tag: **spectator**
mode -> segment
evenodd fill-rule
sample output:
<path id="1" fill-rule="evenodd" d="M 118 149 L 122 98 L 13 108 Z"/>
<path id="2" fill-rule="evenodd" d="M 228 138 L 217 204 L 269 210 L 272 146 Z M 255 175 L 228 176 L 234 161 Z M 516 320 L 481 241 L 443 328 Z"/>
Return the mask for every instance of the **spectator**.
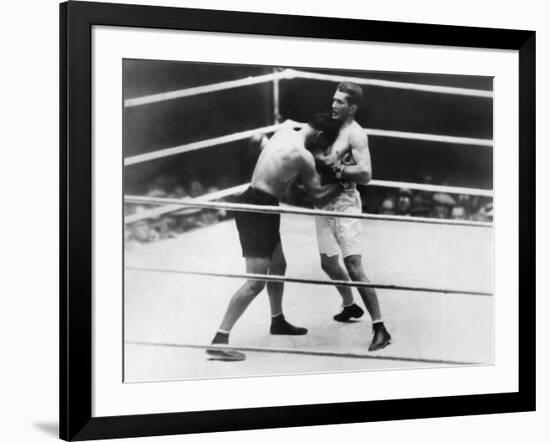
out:
<path id="1" fill-rule="evenodd" d="M 178 222 L 176 217 L 171 215 L 164 215 L 154 223 L 154 227 L 158 234 L 158 238 L 161 239 L 171 238 L 175 237 L 178 232 Z"/>
<path id="2" fill-rule="evenodd" d="M 398 193 L 396 208 L 397 214 L 403 216 L 410 216 L 411 212 L 412 202 L 412 191 L 407 188 L 401 188 Z"/>
<path id="3" fill-rule="evenodd" d="M 451 213 L 452 208 L 456 205 L 454 198 L 448 194 L 442 193 L 437 193 L 432 196 L 433 206 L 431 216 L 436 218 L 445 219 L 449 218 Z"/>
<path id="4" fill-rule="evenodd" d="M 469 207 L 469 211 L 472 218 L 476 218 L 477 217 L 477 213 L 482 205 L 482 201 L 480 196 L 471 196 L 469 199 L 470 202 Z"/>
<path id="5" fill-rule="evenodd" d="M 477 215 L 477 219 L 480 221 L 489 222 L 493 221 L 493 204 L 494 203 L 490 202 L 481 207 L 478 212 Z"/>
<path id="6" fill-rule="evenodd" d="M 394 215 L 395 213 L 395 203 L 393 198 L 391 197 L 386 197 L 382 202 L 380 206 L 379 212 L 380 214 L 389 215 Z"/>
<path id="7" fill-rule="evenodd" d="M 128 241 L 126 244 L 128 248 L 138 245 L 150 242 L 156 239 L 158 235 L 155 230 L 151 227 L 151 223 L 149 219 L 143 219 L 130 224 L 128 227 L 129 231 Z"/>
<path id="8" fill-rule="evenodd" d="M 200 209 L 196 208 L 187 208 L 177 214 L 181 214 L 180 227 L 181 231 L 187 231 L 194 228 L 201 226 L 200 216 L 201 218 Z"/>
<path id="9" fill-rule="evenodd" d="M 148 187 L 147 196 L 154 197 L 166 197 L 170 179 L 162 175 L 156 178 Z"/>
<path id="10" fill-rule="evenodd" d="M 413 196 L 412 200 L 411 215 L 421 217 L 429 217 L 432 210 L 432 200 L 431 195 L 425 192 L 418 192 Z"/>
<path id="11" fill-rule="evenodd" d="M 171 194 L 172 197 L 182 199 L 188 196 L 188 194 L 184 186 L 179 185 L 175 187 Z"/>
<path id="12" fill-rule="evenodd" d="M 205 192 L 204 186 L 197 180 L 193 180 L 190 184 L 189 189 L 189 193 L 192 198 L 195 198 L 199 196 L 204 194 Z"/>
<path id="13" fill-rule="evenodd" d="M 210 226 L 211 225 L 216 224 L 218 220 L 217 211 L 213 210 L 203 210 L 201 213 L 199 224 L 200 227 Z"/>
<path id="14" fill-rule="evenodd" d="M 472 203 L 472 199 L 470 195 L 460 194 L 457 197 L 457 205 L 462 206 L 464 207 L 467 212 L 468 212 L 469 207 L 470 209 Z"/>
<path id="15" fill-rule="evenodd" d="M 465 207 L 461 205 L 456 205 L 458 206 L 453 207 L 451 211 L 451 219 L 458 220 L 463 220 L 467 219 L 467 215 Z"/>

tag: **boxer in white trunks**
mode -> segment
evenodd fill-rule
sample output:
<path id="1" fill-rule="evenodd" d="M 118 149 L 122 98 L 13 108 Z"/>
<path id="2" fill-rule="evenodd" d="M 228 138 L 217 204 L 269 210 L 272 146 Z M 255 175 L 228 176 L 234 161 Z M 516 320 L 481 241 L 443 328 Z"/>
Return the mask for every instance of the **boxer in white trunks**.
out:
<path id="1" fill-rule="evenodd" d="M 357 184 L 366 185 L 372 178 L 371 160 L 366 132 L 355 120 L 355 116 L 363 101 L 363 91 L 359 85 L 349 82 L 342 82 L 336 89 L 332 103 L 332 118 L 341 121 L 341 126 L 335 141 L 324 155 L 315 157 L 319 172 L 327 171 L 329 176 L 334 176 L 347 188 L 324 206 L 317 208 L 343 213 L 362 213 L 362 206 Z M 363 269 L 361 243 L 361 219 L 316 217 L 317 236 L 322 268 L 331 279 L 338 280 L 369 281 Z M 369 347 L 369 351 L 382 349 L 391 343 L 391 337 L 384 325 L 376 292 L 371 287 L 359 287 L 358 291 L 372 319 L 374 336 Z M 345 322 L 363 316 L 363 310 L 354 301 L 351 287 L 336 286 L 343 299 L 343 307 L 341 312 L 334 316 L 335 321 Z M 340 253 L 343 258 L 345 270 L 340 263 Z"/>

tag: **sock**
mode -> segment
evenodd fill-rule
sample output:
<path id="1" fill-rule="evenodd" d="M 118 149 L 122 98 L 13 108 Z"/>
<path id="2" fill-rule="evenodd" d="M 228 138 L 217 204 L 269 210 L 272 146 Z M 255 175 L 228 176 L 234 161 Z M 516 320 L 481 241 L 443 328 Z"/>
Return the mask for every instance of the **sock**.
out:
<path id="1" fill-rule="evenodd" d="M 224 330 L 218 330 L 215 336 L 212 341 L 212 344 L 228 344 L 229 336 L 229 332 Z"/>

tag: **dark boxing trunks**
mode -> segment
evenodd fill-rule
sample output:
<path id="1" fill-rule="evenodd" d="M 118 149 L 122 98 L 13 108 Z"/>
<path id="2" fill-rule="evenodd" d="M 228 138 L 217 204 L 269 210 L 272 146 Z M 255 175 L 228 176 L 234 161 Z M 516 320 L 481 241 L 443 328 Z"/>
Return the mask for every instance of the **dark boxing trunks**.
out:
<path id="1" fill-rule="evenodd" d="M 271 258 L 275 249 L 280 242 L 280 214 L 276 214 L 239 211 L 235 213 L 235 219 L 242 249 L 242 255 L 245 257 Z M 250 187 L 236 199 L 238 203 L 260 205 L 278 206 L 279 202 L 277 198 L 261 190 Z"/>

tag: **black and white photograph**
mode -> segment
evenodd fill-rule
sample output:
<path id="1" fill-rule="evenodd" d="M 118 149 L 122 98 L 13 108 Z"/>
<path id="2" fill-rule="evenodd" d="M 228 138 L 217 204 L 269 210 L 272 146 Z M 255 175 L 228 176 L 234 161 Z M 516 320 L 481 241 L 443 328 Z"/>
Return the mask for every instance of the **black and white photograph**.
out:
<path id="1" fill-rule="evenodd" d="M 142 440 L 152 442 L 408 441 L 443 442 L 547 440 L 550 418 L 549 310 L 550 206 L 545 200 L 550 184 L 549 114 L 550 32 L 544 3 L 527 0 L 516 5 L 475 0 L 454 3 L 431 0 L 378 2 L 290 0 L 263 2 L 248 0 L 32 0 L 6 3 L 3 12 L 3 185 L 2 361 L 2 440 L 33 442 L 53 440 Z"/>
<path id="2" fill-rule="evenodd" d="M 123 381 L 129 383 L 415 369 L 448 369 L 495 364 L 494 285 L 495 269 L 493 186 L 493 77 L 485 76 L 214 63 L 126 58 L 122 60 L 122 138 L 124 262 L 123 277 Z"/>
<path id="3" fill-rule="evenodd" d="M 531 30 L 494 28 L 485 23 L 450 26 L 421 20 L 400 22 L 366 17 L 318 16 L 70 2 L 60 7 L 60 164 L 61 268 L 60 277 L 60 418 L 62 439 L 152 436 L 361 423 L 531 411 L 535 409 L 534 191 L 535 143 L 535 34 Z"/>

